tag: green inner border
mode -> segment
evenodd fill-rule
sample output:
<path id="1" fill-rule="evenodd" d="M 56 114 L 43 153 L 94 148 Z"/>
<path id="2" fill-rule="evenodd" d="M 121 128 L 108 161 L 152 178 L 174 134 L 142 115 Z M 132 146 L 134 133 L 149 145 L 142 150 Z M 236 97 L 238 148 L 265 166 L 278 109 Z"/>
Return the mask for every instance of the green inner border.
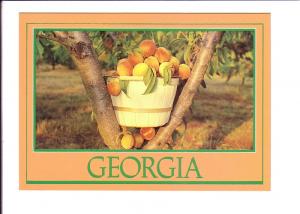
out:
<path id="1" fill-rule="evenodd" d="M 28 27 L 29 24 L 65 24 L 63 23 L 26 23 L 26 184 L 249 184 L 264 184 L 264 164 L 263 160 L 264 156 L 263 152 L 263 133 L 262 136 L 262 181 L 154 181 L 116 181 L 86 181 L 56 180 L 48 181 L 28 180 L 28 176 L 27 167 L 28 163 L 27 156 L 27 130 L 27 104 L 28 106 L 27 97 L 28 88 L 27 81 L 27 63 L 28 59 L 27 54 L 28 43 L 27 45 Z M 235 29 L 219 28 L 202 28 L 198 29 L 182 28 L 161 29 L 157 28 L 142 29 L 138 28 L 134 29 L 130 29 L 124 28 L 119 31 L 130 30 L 136 31 L 138 30 L 145 31 L 162 30 L 167 31 L 190 30 L 200 30 L 213 31 L 218 30 L 235 31 L 248 30 L 254 32 L 254 55 L 255 53 L 254 61 L 255 69 L 253 81 L 253 101 L 254 106 L 253 117 L 253 137 L 254 141 L 253 150 L 175 150 L 134 150 L 129 152 L 163 152 L 167 153 L 180 152 L 213 152 L 217 153 L 222 152 L 230 152 L 234 153 L 243 152 L 245 153 L 250 152 L 255 152 L 256 144 L 256 136 L 255 132 L 256 128 L 256 62 L 256 29 L 250 28 L 239 28 Z M 33 151 L 36 152 L 128 152 L 130 151 L 118 150 L 110 150 L 90 149 L 86 150 L 80 149 L 35 149 L 36 139 L 36 128 L 33 129 L 34 138 Z M 33 44 L 34 52 L 33 60 L 34 66 L 34 74 L 33 78 L 34 86 L 34 110 L 33 114 L 34 118 L 34 127 L 36 127 L 36 77 L 35 79 L 36 71 L 36 65 L 35 61 L 36 57 L 35 42 L 36 40 L 35 35 Z M 264 73 L 264 23 L 243 23 L 241 24 L 261 25 L 263 28 L 262 36 L 263 42 L 262 55 L 262 72 Z M 111 30 L 118 31 L 114 28 L 96 29 L 82 28 L 77 30 L 104 30 L 108 31 Z M 58 30 L 75 30 L 72 28 L 65 29 L 61 28 L 46 28 L 49 30 L 57 29 Z M 37 30 L 45 30 L 45 28 L 34 28 L 34 35 Z M 95 23 L 72 23 L 75 24 L 97 24 Z M 264 98 L 263 96 L 262 101 L 262 114 L 263 112 Z M 225 24 L 235 24 L 240 25 L 239 23 L 223 23 Z M 119 24 L 117 23 L 101 23 L 104 24 Z M 204 24 L 206 23 L 196 23 L 192 25 Z M 263 88 L 264 76 L 263 74 L 262 81 Z M 207 23 L 205 24 L 214 25 L 211 23 Z M 152 23 L 156 25 L 160 23 Z M 262 125 L 264 125 L 264 121 L 262 121 Z M 222 24 L 222 23 L 217 23 L 217 25 Z M 127 24 L 125 23 L 118 23 L 121 24 Z M 135 23 L 127 23 L 130 24 L 135 24 Z M 72 24 L 71 22 L 66 24 Z M 150 22 L 145 24 L 151 24 Z M 143 23 L 136 23 L 139 24 Z"/>
<path id="2" fill-rule="evenodd" d="M 256 65 L 255 67 L 253 79 L 253 107 L 254 105 L 253 112 L 253 132 L 252 130 L 253 135 L 252 140 L 254 141 L 252 150 L 217 150 L 205 149 L 183 150 L 124 150 L 120 149 L 116 150 L 106 149 L 37 149 L 36 146 L 36 86 L 36 50 L 35 46 L 36 42 L 36 38 L 35 36 L 37 31 L 56 31 L 60 30 L 67 31 L 100 31 L 98 30 L 105 31 L 181 31 L 179 30 L 186 31 L 218 31 L 222 30 L 231 31 L 240 31 L 244 30 L 250 31 L 254 33 L 253 41 L 254 47 L 254 57 L 256 54 L 256 46 L 255 48 L 256 40 L 256 33 L 255 29 L 250 28 L 228 29 L 226 28 L 222 29 L 218 28 L 214 29 L 212 28 L 208 29 L 204 28 L 167 28 L 169 29 L 163 28 L 164 29 L 156 28 L 141 29 L 139 28 L 129 28 L 131 29 L 126 28 L 122 29 L 118 28 L 119 29 L 111 28 L 102 28 L 98 29 L 90 28 L 79 28 L 81 29 L 75 28 L 34 28 L 34 41 L 33 45 L 34 51 L 34 57 L 33 61 L 34 73 L 33 79 L 34 85 L 34 102 L 33 100 L 34 105 L 34 109 L 33 113 L 34 119 L 34 124 L 33 137 L 34 135 L 33 150 L 36 152 L 170 152 L 174 153 L 179 152 L 255 152 L 256 143 L 255 124 L 256 101 L 255 97 L 256 79 L 255 81 Z M 254 66 L 255 64 L 255 57 L 254 58 Z"/>

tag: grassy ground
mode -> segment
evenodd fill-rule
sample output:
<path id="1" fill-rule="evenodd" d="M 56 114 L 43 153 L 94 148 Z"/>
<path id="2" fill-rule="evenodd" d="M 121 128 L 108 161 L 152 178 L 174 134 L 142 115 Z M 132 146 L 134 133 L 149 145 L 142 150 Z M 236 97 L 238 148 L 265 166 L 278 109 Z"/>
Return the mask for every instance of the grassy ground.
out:
<path id="1" fill-rule="evenodd" d="M 215 77 L 212 79 L 206 79 L 207 89 L 200 88 L 199 92 L 195 96 L 191 111 L 186 114 L 187 128 L 185 135 L 180 141 L 181 147 L 188 149 L 198 148 L 213 149 L 219 148 L 226 149 L 222 145 L 224 138 L 230 134 L 234 133 L 235 138 L 241 139 L 241 137 L 246 140 L 240 141 L 240 145 L 229 146 L 228 149 L 251 149 L 253 146 L 245 143 L 252 140 L 252 130 L 244 129 L 249 126 L 244 126 L 245 123 L 252 123 L 253 109 L 253 89 L 252 78 L 247 79 L 244 85 L 241 88 L 241 79 L 237 77 L 232 79 L 227 84 L 223 78 Z"/>
<path id="2" fill-rule="evenodd" d="M 37 127 L 37 148 L 68 148 L 77 149 L 94 148 L 105 148 L 97 131 L 96 123 L 91 120 L 91 109 L 78 73 L 77 71 L 71 71 L 63 67 L 59 67 L 54 71 L 49 71 L 43 68 L 38 68 L 36 81 L 37 87 L 36 113 Z M 240 79 L 236 78 L 231 80 L 226 84 L 223 79 L 218 78 L 211 80 L 206 80 L 207 86 L 206 90 L 201 88 L 195 97 L 192 109 L 185 117 L 187 129 L 182 138 L 178 139 L 177 148 L 191 149 L 200 148 L 223 148 L 222 143 L 226 136 L 230 134 L 231 139 L 238 133 L 239 137 L 245 133 L 238 128 L 241 127 L 250 127 L 243 124 L 250 120 L 253 112 L 252 97 L 252 80 L 249 78 L 241 89 L 240 84 Z M 243 137 L 251 138 L 252 134 L 252 129 L 249 135 Z"/>

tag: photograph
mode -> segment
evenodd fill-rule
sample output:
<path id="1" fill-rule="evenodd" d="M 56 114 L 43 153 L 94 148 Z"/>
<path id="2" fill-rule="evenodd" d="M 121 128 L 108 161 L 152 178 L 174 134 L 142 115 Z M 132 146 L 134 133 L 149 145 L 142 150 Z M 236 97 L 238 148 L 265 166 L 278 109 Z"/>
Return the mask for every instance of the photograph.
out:
<path id="1" fill-rule="evenodd" d="M 255 147 L 254 132 L 255 105 L 255 29 L 180 29 L 176 28 L 148 29 L 44 29 L 34 28 L 34 92 L 35 128 L 34 149 L 39 150 L 55 149 L 62 150 L 110 149 L 131 150 L 230 150 L 253 151 Z"/>
<path id="2" fill-rule="evenodd" d="M 270 190 L 269 170 L 270 62 L 270 35 L 269 14 L 168 14 L 128 13 L 62 14 L 45 13 L 41 14 L 24 13 L 20 16 L 21 48 L 20 66 L 20 125 L 22 131 L 20 137 L 20 189 L 40 189 L 173 190 Z"/>

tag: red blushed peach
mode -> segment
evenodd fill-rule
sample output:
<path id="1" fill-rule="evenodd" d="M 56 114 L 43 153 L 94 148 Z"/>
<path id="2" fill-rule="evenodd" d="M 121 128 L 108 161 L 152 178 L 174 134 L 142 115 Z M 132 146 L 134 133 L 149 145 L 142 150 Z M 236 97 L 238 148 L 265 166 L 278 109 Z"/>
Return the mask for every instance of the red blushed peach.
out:
<path id="1" fill-rule="evenodd" d="M 156 73 L 159 69 L 159 63 L 156 57 L 152 56 L 151 56 L 147 58 L 146 58 L 144 62 L 145 63 L 150 67 L 155 69 L 156 71 Z"/>
<path id="2" fill-rule="evenodd" d="M 133 67 L 131 63 L 130 63 L 128 59 L 123 59 L 121 60 L 120 60 L 117 66 L 117 72 L 119 76 L 131 76 L 132 74 Z"/>
<path id="3" fill-rule="evenodd" d="M 155 56 L 158 60 L 160 63 L 167 62 L 171 59 L 171 55 L 170 51 L 163 47 L 159 47 L 159 49 L 158 47 L 155 53 Z"/>
<path id="4" fill-rule="evenodd" d="M 139 63 L 142 63 L 144 60 L 143 56 L 141 56 L 143 55 L 137 52 L 131 52 L 133 53 L 129 53 L 128 58 L 129 61 L 133 66 Z"/>
<path id="5" fill-rule="evenodd" d="M 152 40 L 144 40 L 140 43 L 139 47 L 142 53 L 142 54 L 145 58 L 150 56 L 154 55 L 154 54 L 156 50 L 156 45 L 154 41 Z"/>
<path id="6" fill-rule="evenodd" d="M 188 65 L 184 64 L 181 64 L 179 67 L 178 73 L 180 78 L 183 80 L 188 79 L 190 77 L 191 73 L 191 71 Z"/>
<path id="7" fill-rule="evenodd" d="M 118 79 L 112 79 L 114 80 L 110 80 L 107 84 L 107 89 L 109 94 L 113 96 L 118 96 L 121 92 L 120 84 L 119 83 Z"/>
<path id="8" fill-rule="evenodd" d="M 145 127 L 140 129 L 140 133 L 145 140 L 149 140 L 153 139 L 153 138 L 155 135 L 155 129 L 151 127 Z"/>

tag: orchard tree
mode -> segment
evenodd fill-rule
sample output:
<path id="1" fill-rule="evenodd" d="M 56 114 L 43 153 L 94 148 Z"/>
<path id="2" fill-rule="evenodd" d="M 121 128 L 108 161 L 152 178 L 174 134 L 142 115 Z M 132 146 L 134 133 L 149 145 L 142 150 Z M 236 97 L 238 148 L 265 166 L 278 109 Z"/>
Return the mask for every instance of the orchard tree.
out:
<path id="1" fill-rule="evenodd" d="M 75 66 L 66 47 L 63 46 L 56 42 L 49 40 L 41 38 L 40 38 L 38 39 L 37 39 L 35 44 L 36 48 L 36 58 L 37 62 L 35 63 L 39 63 L 44 62 L 51 65 L 52 66 L 52 70 L 55 70 L 56 65 L 60 64 L 68 66 L 68 68 L 73 69 L 75 68 Z"/>
<path id="2" fill-rule="evenodd" d="M 105 72 L 102 68 L 98 58 L 103 54 L 105 49 L 111 49 L 110 54 L 114 54 L 120 57 L 122 53 L 114 50 L 112 43 L 116 41 L 115 36 L 113 33 L 101 35 L 96 33 L 78 32 L 80 31 L 66 32 L 56 31 L 54 32 L 38 32 L 37 37 L 48 41 L 53 41 L 62 45 L 69 53 L 74 63 L 78 69 L 88 97 L 92 105 L 92 107 L 97 123 L 99 132 L 105 144 L 111 149 L 118 149 L 122 147 L 118 141 L 121 131 L 114 112 L 112 102 L 110 96 L 107 91 L 104 76 Z M 210 31 L 192 35 L 187 33 L 182 32 L 182 36 L 186 36 L 188 48 L 184 55 L 185 61 L 192 59 L 192 70 L 191 75 L 182 88 L 173 109 L 169 122 L 165 126 L 160 127 L 155 137 L 146 144 L 142 149 L 158 149 L 163 147 L 171 137 L 173 132 L 182 122 L 183 117 L 185 113 L 191 106 L 194 96 L 197 91 L 200 84 L 205 86 L 204 77 L 206 72 L 210 66 L 216 47 L 222 39 L 223 32 L 217 31 Z M 161 45 L 166 44 L 163 35 L 157 32 L 154 39 Z M 183 39 L 179 36 L 173 43 Z M 110 68 L 111 65 L 104 65 L 105 69 Z M 141 34 L 137 32 L 133 36 L 137 37 Z M 104 39 L 97 41 L 99 35 Z M 199 40 L 192 37 L 202 36 Z M 126 39 L 126 41 L 132 42 L 133 40 Z"/>

